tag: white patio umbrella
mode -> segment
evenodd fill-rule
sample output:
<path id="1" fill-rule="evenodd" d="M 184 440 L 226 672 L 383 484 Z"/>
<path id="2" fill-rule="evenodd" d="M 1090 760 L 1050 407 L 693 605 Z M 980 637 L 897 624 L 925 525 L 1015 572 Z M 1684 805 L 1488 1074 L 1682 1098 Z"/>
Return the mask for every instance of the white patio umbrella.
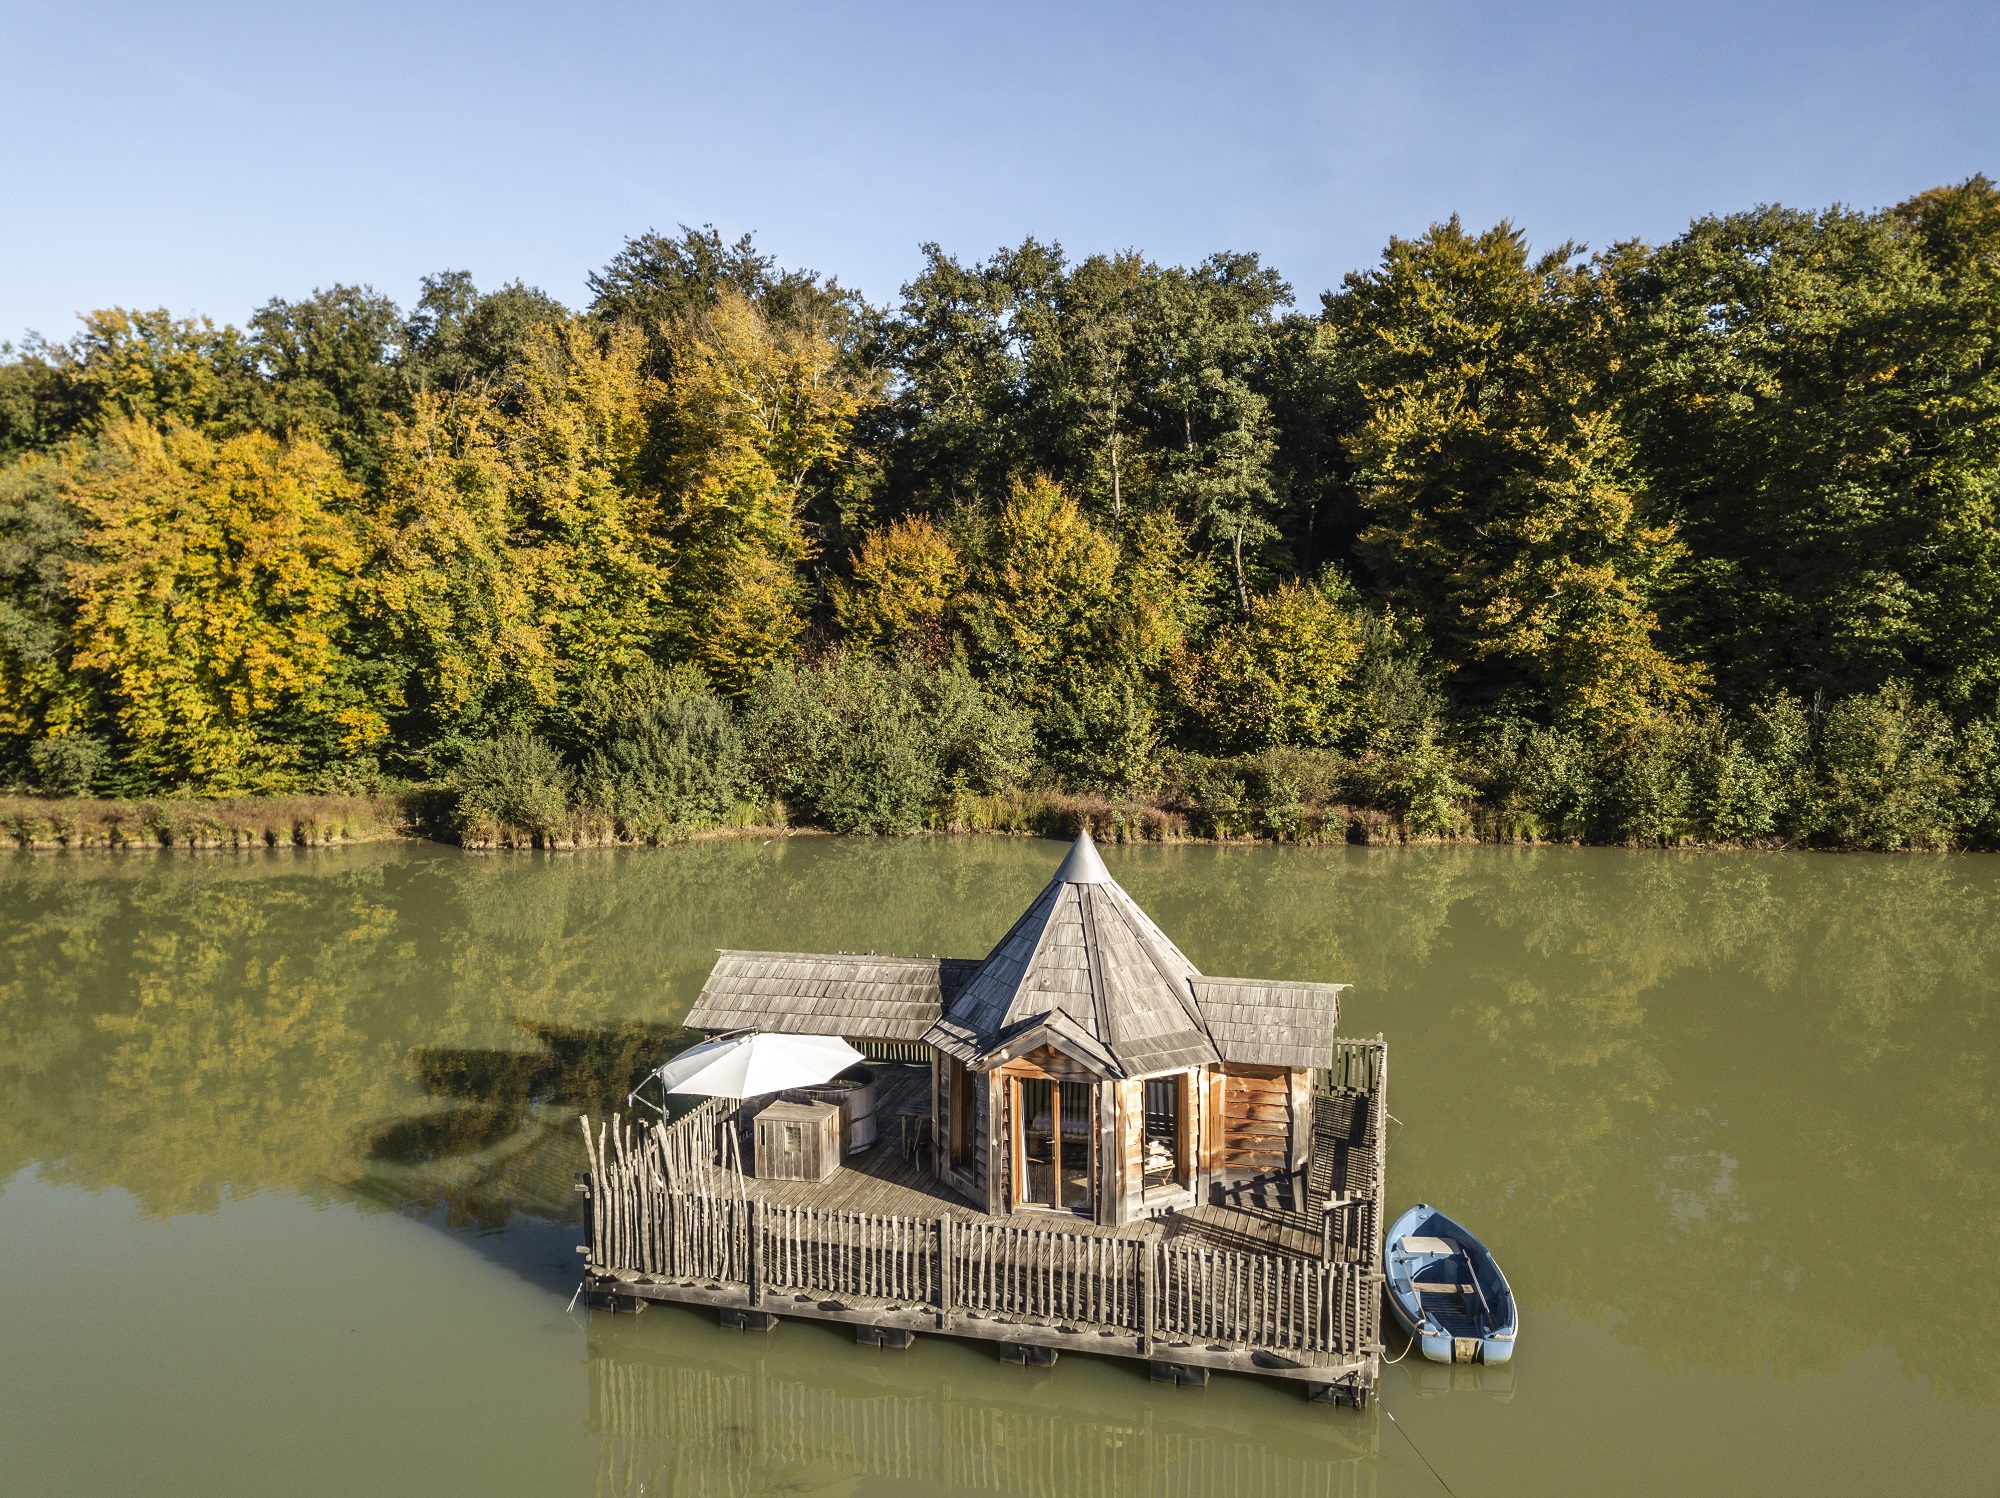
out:
<path id="1" fill-rule="evenodd" d="M 742 1099 L 826 1082 L 865 1057 L 857 1050 L 835 1036 L 754 1032 L 705 1042 L 681 1053 L 649 1075 L 658 1079 L 664 1092 Z"/>
<path id="2" fill-rule="evenodd" d="M 648 1074 L 628 1097 L 628 1102 L 643 1101 L 638 1095 L 648 1082 L 658 1081 L 663 1095 L 672 1093 L 714 1096 L 738 1100 L 825 1082 L 865 1057 L 838 1037 L 754 1032 L 714 1040 L 692 1047 Z M 722 1133 L 726 1165 L 733 1166 L 738 1192 L 742 1192 L 742 1165 L 736 1127 L 731 1126 Z"/>

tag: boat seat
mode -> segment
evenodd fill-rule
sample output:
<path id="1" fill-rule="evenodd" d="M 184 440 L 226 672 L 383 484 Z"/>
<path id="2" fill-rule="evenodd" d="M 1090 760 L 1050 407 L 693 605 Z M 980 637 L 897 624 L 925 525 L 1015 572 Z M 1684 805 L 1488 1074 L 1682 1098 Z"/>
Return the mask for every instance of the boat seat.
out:
<path id="1" fill-rule="evenodd" d="M 1469 1284 L 1438 1282 L 1412 1281 L 1413 1288 L 1419 1293 L 1471 1295 L 1475 1292 L 1475 1285 Z"/>
<path id="2" fill-rule="evenodd" d="M 1422 1236 L 1406 1236 L 1398 1241 L 1403 1252 L 1414 1254 L 1434 1254 L 1461 1255 L 1464 1251 L 1461 1245 L 1451 1240 L 1438 1237 Z"/>

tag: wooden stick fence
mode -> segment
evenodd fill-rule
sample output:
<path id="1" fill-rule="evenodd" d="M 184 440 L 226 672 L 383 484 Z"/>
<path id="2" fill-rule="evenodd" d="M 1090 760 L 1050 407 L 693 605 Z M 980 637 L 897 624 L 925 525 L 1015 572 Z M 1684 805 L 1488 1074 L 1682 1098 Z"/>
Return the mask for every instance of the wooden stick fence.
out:
<path id="1" fill-rule="evenodd" d="M 736 1127 L 733 1112 L 695 1113 L 673 1124 L 632 1129 L 623 1121 L 584 1127 L 589 1160 L 588 1264 L 593 1274 L 743 1288 L 748 1305 L 762 1305 L 770 1292 L 934 1310 L 943 1329 L 961 1314 L 1066 1328 L 1107 1330 L 1135 1335 L 1144 1347 L 1178 1343 L 1280 1352 L 1312 1358 L 1366 1355 L 1379 1347 L 1379 1270 L 1372 1262 L 1230 1251 L 997 1222 L 932 1219 L 788 1206 L 677 1188 L 675 1181 L 699 1180 L 712 1165 L 717 1129 Z"/>

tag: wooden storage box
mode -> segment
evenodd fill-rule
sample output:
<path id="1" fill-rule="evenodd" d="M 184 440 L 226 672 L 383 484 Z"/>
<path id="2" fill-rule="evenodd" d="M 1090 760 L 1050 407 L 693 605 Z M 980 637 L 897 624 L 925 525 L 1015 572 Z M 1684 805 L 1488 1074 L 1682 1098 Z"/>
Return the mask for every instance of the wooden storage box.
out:
<path id="1" fill-rule="evenodd" d="M 826 1181 L 839 1167 L 842 1155 L 842 1109 L 836 1102 L 776 1102 L 769 1105 L 755 1117 L 754 1170 L 758 1180 Z"/>

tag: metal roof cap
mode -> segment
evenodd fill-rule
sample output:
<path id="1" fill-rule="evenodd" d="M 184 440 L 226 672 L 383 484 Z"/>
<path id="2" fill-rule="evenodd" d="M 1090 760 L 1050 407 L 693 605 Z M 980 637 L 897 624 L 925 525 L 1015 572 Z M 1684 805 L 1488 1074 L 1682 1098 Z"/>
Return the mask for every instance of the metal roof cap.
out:
<path id="1" fill-rule="evenodd" d="M 1073 884 L 1108 884 L 1113 882 L 1095 847 L 1089 831 L 1085 828 L 1081 831 L 1064 861 L 1055 874 L 1053 882 Z"/>

